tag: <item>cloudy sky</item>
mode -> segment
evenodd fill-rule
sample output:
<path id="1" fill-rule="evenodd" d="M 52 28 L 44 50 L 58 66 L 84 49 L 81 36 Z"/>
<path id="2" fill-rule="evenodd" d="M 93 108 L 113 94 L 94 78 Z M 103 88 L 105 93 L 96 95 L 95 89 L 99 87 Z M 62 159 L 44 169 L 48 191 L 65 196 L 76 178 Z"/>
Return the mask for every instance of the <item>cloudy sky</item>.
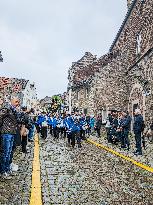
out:
<path id="1" fill-rule="evenodd" d="M 4 62 L 0 64 L 0 76 L 23 78 L 28 79 L 32 82 L 35 82 L 38 92 L 38 96 L 41 98 L 66 91 L 67 83 L 67 72 L 72 63 L 80 59 L 86 51 L 88 51 L 99 57 L 107 52 L 124 18 L 127 8 L 126 6 L 127 0 L 46 0 L 0 0 L 0 50 L 2 51 Z"/>

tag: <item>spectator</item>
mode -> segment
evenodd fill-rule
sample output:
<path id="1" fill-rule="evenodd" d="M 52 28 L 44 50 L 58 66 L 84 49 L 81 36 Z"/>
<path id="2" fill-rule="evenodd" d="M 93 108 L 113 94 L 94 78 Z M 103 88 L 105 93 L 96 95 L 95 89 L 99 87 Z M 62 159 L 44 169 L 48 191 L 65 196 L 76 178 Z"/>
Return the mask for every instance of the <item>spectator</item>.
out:
<path id="1" fill-rule="evenodd" d="M 90 123 L 91 131 L 91 135 L 94 131 L 95 121 L 94 116 L 91 116 L 90 119 Z"/>
<path id="2" fill-rule="evenodd" d="M 27 107 L 22 107 L 21 120 L 21 130 L 20 132 L 22 141 L 21 146 L 22 144 L 22 151 L 23 153 L 27 153 L 27 149 L 26 149 L 28 137 L 29 129 L 31 128 L 31 124 L 27 109 Z"/>
<path id="3" fill-rule="evenodd" d="M 102 120 L 101 116 L 98 116 L 96 122 L 95 129 L 97 132 L 97 136 L 99 139 L 100 135 L 100 132 L 102 124 Z"/>
<path id="4" fill-rule="evenodd" d="M 142 142 L 141 136 L 143 129 L 143 123 L 144 125 L 143 117 L 142 117 L 140 109 L 136 109 L 134 115 L 135 113 L 134 119 L 133 130 L 134 130 L 136 145 L 136 151 L 133 153 L 136 155 L 142 155 L 142 144 L 141 146 Z"/>
<path id="5" fill-rule="evenodd" d="M 17 136 L 17 132 L 19 123 L 19 117 L 18 113 L 16 109 L 19 105 L 20 103 L 19 99 L 16 97 L 12 97 L 10 105 L 2 107 L 0 111 L 0 120 L 1 138 L 1 150 L 2 148 L 0 167 L 0 172 L 4 178 L 9 179 L 10 177 L 10 173 L 11 169 L 10 164 L 11 160 L 11 156 L 13 145 L 14 140 L 16 140 L 15 137 Z"/>
<path id="6" fill-rule="evenodd" d="M 41 124 L 41 137 L 44 139 L 48 138 L 47 137 L 47 128 L 48 126 L 46 113 L 44 112 L 43 112 L 41 117 L 41 121 L 40 126 Z"/>
<path id="7" fill-rule="evenodd" d="M 124 111 L 122 112 L 123 118 L 122 123 L 121 128 L 122 126 L 122 135 L 121 140 L 122 138 L 121 148 L 127 148 L 129 152 L 130 147 L 130 144 L 129 137 L 128 137 L 131 125 L 131 118 L 129 114 L 127 113 L 129 112 L 124 112 Z"/>

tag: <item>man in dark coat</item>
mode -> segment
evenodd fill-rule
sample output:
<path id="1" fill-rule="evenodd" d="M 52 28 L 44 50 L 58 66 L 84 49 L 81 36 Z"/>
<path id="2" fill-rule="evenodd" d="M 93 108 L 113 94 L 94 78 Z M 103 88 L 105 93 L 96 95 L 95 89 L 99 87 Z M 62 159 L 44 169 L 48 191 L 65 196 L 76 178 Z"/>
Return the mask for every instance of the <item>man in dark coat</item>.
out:
<path id="1" fill-rule="evenodd" d="M 19 99 L 17 97 L 13 97 L 11 101 L 11 104 L 3 107 L 0 111 L 0 122 L 1 140 L 1 147 L 2 149 L 0 167 L 0 171 L 3 176 L 7 178 L 9 174 L 10 170 L 10 164 L 11 156 L 13 145 L 14 140 L 16 135 L 17 135 L 18 126 L 18 122 L 19 118 L 18 113 L 16 110 L 20 103 Z"/>
<path id="2" fill-rule="evenodd" d="M 131 125 L 131 118 L 129 114 L 127 113 L 129 112 L 123 111 L 122 114 L 123 117 L 121 127 L 122 127 L 122 131 L 121 144 L 121 148 L 127 148 L 129 151 L 130 147 L 130 144 L 129 137 L 128 137 Z"/>
<path id="3" fill-rule="evenodd" d="M 142 147 L 141 143 L 142 145 L 142 140 L 141 136 L 143 129 L 142 131 L 143 127 L 143 122 L 144 124 L 143 118 L 141 114 L 141 113 L 140 109 L 136 109 L 135 112 L 134 120 L 133 129 L 135 135 L 136 145 L 136 149 L 135 154 L 138 155 L 142 155 Z"/>
<path id="4" fill-rule="evenodd" d="M 96 121 L 96 125 L 95 125 L 97 133 L 97 137 L 100 138 L 100 132 L 102 124 L 102 120 L 101 116 L 98 116 Z"/>

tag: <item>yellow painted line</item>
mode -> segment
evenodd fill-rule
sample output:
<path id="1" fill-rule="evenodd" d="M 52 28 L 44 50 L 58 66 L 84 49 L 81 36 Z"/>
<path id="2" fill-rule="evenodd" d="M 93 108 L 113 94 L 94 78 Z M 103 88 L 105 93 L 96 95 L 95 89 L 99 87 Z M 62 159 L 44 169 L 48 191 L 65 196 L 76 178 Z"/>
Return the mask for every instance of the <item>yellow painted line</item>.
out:
<path id="1" fill-rule="evenodd" d="M 88 139 L 87 138 L 87 142 L 88 142 L 97 146 L 98 147 L 99 147 L 111 153 L 124 159 L 127 161 L 128 161 L 139 167 L 141 167 L 141 168 L 153 173 L 153 167 L 150 167 L 146 165 L 136 161 L 133 159 L 117 152 L 113 150 L 112 149 L 107 147 L 92 140 Z"/>
<path id="2" fill-rule="evenodd" d="M 31 192 L 30 205 L 42 205 L 42 202 L 41 187 L 40 170 L 39 152 L 39 144 L 38 133 L 35 137 L 35 141 L 34 154 L 33 164 L 32 181 Z"/>

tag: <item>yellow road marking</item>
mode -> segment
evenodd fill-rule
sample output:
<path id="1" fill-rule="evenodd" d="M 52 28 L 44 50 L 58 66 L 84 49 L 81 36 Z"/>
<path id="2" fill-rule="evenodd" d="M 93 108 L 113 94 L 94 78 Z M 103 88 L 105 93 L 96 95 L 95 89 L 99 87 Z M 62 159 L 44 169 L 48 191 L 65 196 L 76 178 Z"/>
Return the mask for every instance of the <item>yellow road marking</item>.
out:
<path id="1" fill-rule="evenodd" d="M 32 181 L 31 192 L 30 205 L 42 205 L 41 187 L 40 170 L 39 152 L 39 144 L 38 133 L 35 137 L 35 141 L 34 154 L 33 164 Z"/>
<path id="2" fill-rule="evenodd" d="M 148 171 L 153 173 L 153 167 L 150 167 L 146 165 L 136 161 L 131 158 L 119 153 L 115 151 L 110 148 L 107 147 L 92 140 L 88 139 L 87 138 L 87 142 L 88 142 L 97 146 L 98 147 L 99 147 L 107 151 L 112 153 L 113 154 L 118 156 L 136 165 L 137 166 L 142 168 Z"/>

